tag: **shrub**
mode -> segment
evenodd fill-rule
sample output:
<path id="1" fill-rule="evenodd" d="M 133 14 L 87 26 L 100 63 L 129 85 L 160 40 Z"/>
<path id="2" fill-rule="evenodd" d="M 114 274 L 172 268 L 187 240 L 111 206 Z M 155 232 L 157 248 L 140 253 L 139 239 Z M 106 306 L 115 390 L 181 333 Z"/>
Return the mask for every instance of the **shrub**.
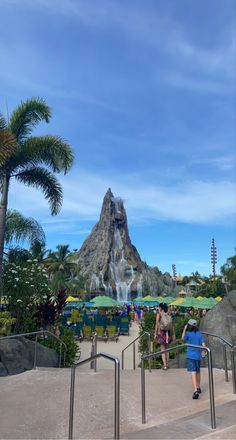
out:
<path id="1" fill-rule="evenodd" d="M 15 319 L 13 318 L 11 318 L 11 316 L 9 312 L 0 312 L 0 336 L 6 336 L 10 334 L 12 325 L 15 323 Z"/>
<path id="2" fill-rule="evenodd" d="M 81 352 L 79 347 L 74 337 L 74 333 L 73 331 L 69 329 L 65 329 L 64 334 L 59 337 L 60 340 L 65 343 L 66 347 L 65 358 L 65 367 L 70 367 L 76 363 L 80 357 Z M 60 351 L 60 341 L 56 340 L 53 336 L 49 335 L 46 336 L 48 337 L 42 337 L 38 338 L 38 342 L 47 347 L 50 348 L 54 349 L 59 355 Z M 62 345 L 62 360 L 61 364 L 63 368 L 64 365 L 63 363 L 64 357 L 64 345 Z"/>

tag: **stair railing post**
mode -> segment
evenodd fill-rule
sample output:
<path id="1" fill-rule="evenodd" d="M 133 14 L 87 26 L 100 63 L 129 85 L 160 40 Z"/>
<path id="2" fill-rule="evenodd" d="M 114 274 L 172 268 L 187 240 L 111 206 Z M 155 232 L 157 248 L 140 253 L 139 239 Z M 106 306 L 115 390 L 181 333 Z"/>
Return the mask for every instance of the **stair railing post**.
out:
<path id="1" fill-rule="evenodd" d="M 71 368 L 71 375 L 70 394 L 70 399 L 69 418 L 69 434 L 68 439 L 71 440 L 73 439 L 73 425 L 74 407 L 74 398 L 75 380 L 75 368 L 73 365 Z"/>
<path id="2" fill-rule="evenodd" d="M 119 361 L 115 361 L 115 404 L 114 402 L 115 407 L 115 411 L 114 430 L 114 439 L 116 439 L 118 440 L 120 436 L 120 431 L 119 433 L 120 427 L 120 365 Z"/>
<path id="3" fill-rule="evenodd" d="M 94 355 L 97 355 L 97 332 L 95 332 L 94 335 Z M 95 359 L 94 362 L 94 371 L 96 374 L 97 368 L 97 359 Z"/>
<path id="4" fill-rule="evenodd" d="M 232 375 L 233 391 L 234 394 L 236 394 L 236 380 L 235 363 L 235 355 L 234 351 L 236 347 L 236 346 L 233 346 L 231 349 L 231 361 Z"/>
<path id="5" fill-rule="evenodd" d="M 225 381 L 227 382 L 229 381 L 228 374 L 227 358 L 226 345 L 225 343 L 221 344 L 223 345 L 223 355 L 224 363 L 225 377 Z"/>
<path id="6" fill-rule="evenodd" d="M 149 332 L 148 334 L 148 352 L 150 355 L 151 351 L 151 337 Z M 149 358 L 148 361 L 149 368 L 149 372 L 151 372 L 151 358 Z"/>
<path id="7" fill-rule="evenodd" d="M 208 347 L 204 348 L 207 352 L 208 362 L 208 371 L 209 385 L 210 405 L 211 421 L 211 425 L 212 429 L 215 429 L 216 427 L 215 411 L 214 392 L 213 376 L 212 361 L 212 356 L 211 351 Z"/>
<path id="8" fill-rule="evenodd" d="M 37 334 L 35 338 L 34 349 L 34 363 L 33 368 L 36 369 L 37 359 Z"/>
<path id="9" fill-rule="evenodd" d="M 141 393 L 142 411 L 142 424 L 145 424 L 146 422 L 146 408 L 145 399 L 146 401 L 145 394 L 145 372 L 144 363 L 144 359 L 141 359 Z"/>
<path id="10" fill-rule="evenodd" d="M 59 359 L 59 369 L 61 367 L 61 363 L 62 353 L 62 343 L 60 343 Z"/>
<path id="11" fill-rule="evenodd" d="M 136 367 L 136 359 L 135 358 L 136 356 L 135 343 L 133 343 L 133 368 L 135 371 Z"/>
<path id="12" fill-rule="evenodd" d="M 124 368 L 124 350 L 122 350 L 122 371 Z"/>

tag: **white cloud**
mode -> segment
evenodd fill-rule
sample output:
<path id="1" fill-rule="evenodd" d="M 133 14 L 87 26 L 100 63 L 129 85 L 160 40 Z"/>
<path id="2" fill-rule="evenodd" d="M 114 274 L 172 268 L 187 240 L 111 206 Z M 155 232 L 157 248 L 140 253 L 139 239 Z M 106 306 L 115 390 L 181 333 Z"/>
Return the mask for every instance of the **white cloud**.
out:
<path id="1" fill-rule="evenodd" d="M 61 212 L 57 218 L 66 224 L 68 230 L 68 218 L 77 223 L 87 221 L 98 221 L 103 197 L 109 186 L 115 195 L 121 197 L 125 200 L 128 217 L 130 219 L 137 217 L 139 221 L 167 220 L 180 222 L 202 224 L 216 224 L 223 223 L 235 214 L 235 185 L 228 181 L 219 181 L 206 182 L 199 180 L 184 180 L 171 186 L 147 181 L 147 177 L 143 175 L 133 177 L 132 175 L 124 175 L 102 177 L 86 171 L 78 171 L 75 177 L 72 173 L 61 180 L 64 192 L 64 200 Z M 17 198 L 15 183 L 11 188 L 10 201 L 9 206 L 20 210 L 26 215 L 30 215 L 45 221 L 50 217 L 48 205 L 39 191 L 21 186 L 17 186 Z"/>
<path id="2" fill-rule="evenodd" d="M 234 155 L 230 156 L 215 157 L 201 158 L 194 158 L 190 160 L 190 164 L 203 165 L 208 165 L 217 169 L 220 171 L 227 171 L 235 169 L 236 165 L 236 156 Z"/>

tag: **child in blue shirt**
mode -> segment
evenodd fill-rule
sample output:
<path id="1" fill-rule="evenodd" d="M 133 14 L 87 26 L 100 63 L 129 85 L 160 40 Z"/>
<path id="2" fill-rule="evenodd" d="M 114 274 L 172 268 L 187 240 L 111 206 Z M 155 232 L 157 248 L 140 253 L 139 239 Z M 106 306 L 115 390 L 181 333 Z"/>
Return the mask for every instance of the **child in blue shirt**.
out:
<path id="1" fill-rule="evenodd" d="M 200 381 L 200 370 L 201 354 L 201 350 L 188 347 L 187 350 L 187 371 L 191 372 L 191 375 L 193 387 L 193 399 L 198 399 L 200 392 L 201 394 Z M 188 343 L 195 345 L 200 345 L 205 346 L 205 342 L 203 336 L 199 330 L 197 326 L 197 321 L 194 319 L 190 319 L 183 329 L 182 338 Z"/>

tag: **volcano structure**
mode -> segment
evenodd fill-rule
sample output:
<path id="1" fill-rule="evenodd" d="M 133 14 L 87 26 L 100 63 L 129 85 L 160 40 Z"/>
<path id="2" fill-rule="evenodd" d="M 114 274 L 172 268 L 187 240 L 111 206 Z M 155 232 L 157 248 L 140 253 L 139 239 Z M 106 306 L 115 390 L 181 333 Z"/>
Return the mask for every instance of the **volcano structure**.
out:
<path id="1" fill-rule="evenodd" d="M 173 292 L 174 285 L 172 279 L 168 273 L 162 274 L 156 267 L 152 268 L 142 261 L 136 248 L 132 245 L 129 234 L 126 213 L 123 202 L 121 198 L 114 197 L 114 196 L 109 188 L 104 198 L 99 221 L 94 227 L 88 238 L 85 241 L 76 256 L 76 260 L 79 266 L 80 274 L 86 279 L 86 288 L 91 291 L 103 291 L 113 297 L 120 301 L 127 301 L 143 294 L 148 294 L 157 295 L 165 293 L 169 294 Z"/>

